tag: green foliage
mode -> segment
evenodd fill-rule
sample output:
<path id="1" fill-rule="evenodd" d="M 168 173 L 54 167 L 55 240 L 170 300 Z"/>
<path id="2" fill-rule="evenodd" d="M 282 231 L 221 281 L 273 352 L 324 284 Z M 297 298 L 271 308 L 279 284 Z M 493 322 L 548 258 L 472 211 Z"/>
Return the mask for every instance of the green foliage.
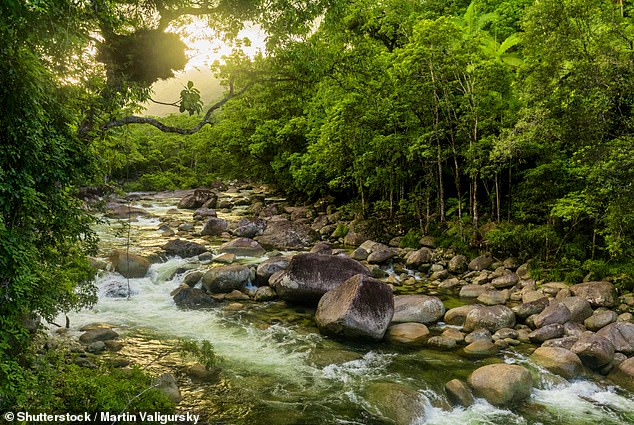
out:
<path id="1" fill-rule="evenodd" d="M 399 245 L 400 248 L 412 248 L 416 249 L 421 247 L 419 242 L 422 236 L 420 231 L 410 229 L 403 237 L 400 242 Z"/>
<path id="2" fill-rule="evenodd" d="M 212 344 L 207 340 L 200 341 L 188 340 L 180 340 L 181 355 L 186 356 L 192 356 L 196 358 L 199 363 L 206 367 L 206 369 L 212 369 L 216 364 L 217 359 Z"/>

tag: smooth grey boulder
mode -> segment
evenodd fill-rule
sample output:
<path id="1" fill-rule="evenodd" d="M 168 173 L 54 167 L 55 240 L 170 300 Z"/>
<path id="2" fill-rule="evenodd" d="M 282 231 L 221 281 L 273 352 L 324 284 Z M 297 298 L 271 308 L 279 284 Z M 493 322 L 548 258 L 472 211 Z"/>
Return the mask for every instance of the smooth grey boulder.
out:
<path id="1" fill-rule="evenodd" d="M 266 286 L 260 286 L 256 291 L 254 298 L 257 302 L 269 301 L 273 300 L 277 298 L 277 294 L 275 292 L 272 287 Z"/>
<path id="2" fill-rule="evenodd" d="M 530 372 L 525 368 L 519 365 L 499 364 L 491 364 L 477 369 L 468 377 L 468 384 L 473 390 L 476 396 L 484 398 L 490 403 L 494 405 L 501 406 L 521 401 L 529 397 L 532 389 L 532 378 Z"/>
<path id="3" fill-rule="evenodd" d="M 424 295 L 400 295 L 394 297 L 394 316 L 391 322 L 396 323 L 416 322 L 426 324 L 434 323 L 441 319 L 445 313 L 445 307 L 441 300 L 437 297 Z"/>
<path id="4" fill-rule="evenodd" d="M 107 328 L 90 329 L 84 333 L 79 337 L 79 341 L 83 344 L 90 344 L 99 341 L 113 340 L 119 337 L 119 334 L 111 329 Z"/>
<path id="5" fill-rule="evenodd" d="M 615 351 L 614 345 L 607 339 L 588 331 L 581 336 L 575 344 L 571 347 L 571 351 L 578 355 L 584 365 L 592 369 L 599 369 L 609 364 L 613 359 Z"/>
<path id="6" fill-rule="evenodd" d="M 446 311 L 444 318 L 444 322 L 451 325 L 463 326 L 467 315 L 472 309 L 478 308 L 477 305 L 468 304 L 450 309 Z"/>
<path id="7" fill-rule="evenodd" d="M 203 285 L 206 290 L 211 293 L 227 293 L 236 290 L 242 290 L 246 285 L 250 278 L 250 271 L 248 267 L 241 265 L 229 265 L 227 266 L 215 267 L 209 270 L 203 275 L 202 280 Z"/>
<path id="8" fill-rule="evenodd" d="M 225 243 L 220 247 L 219 251 L 222 253 L 229 253 L 237 255 L 235 256 L 254 257 L 259 257 L 263 255 L 266 251 L 259 243 L 252 239 L 246 238 L 237 238 Z"/>
<path id="9" fill-rule="evenodd" d="M 261 285 L 267 285 L 271 276 L 275 273 L 279 271 L 285 270 L 289 265 L 292 257 L 286 256 L 279 256 L 270 258 L 264 261 L 257 266 L 256 273 L 256 284 Z"/>
<path id="10" fill-rule="evenodd" d="M 412 345 L 421 344 L 426 340 L 430 333 L 426 325 L 420 323 L 398 323 L 400 324 L 390 325 L 385 336 L 388 341 L 396 343 Z"/>
<path id="11" fill-rule="evenodd" d="M 184 287 L 180 287 L 174 292 L 173 299 L 177 306 L 183 308 L 194 308 L 213 307 L 218 305 L 218 301 L 209 295 L 205 290 L 196 288 Z"/>
<path id="12" fill-rule="evenodd" d="M 468 407 L 472 405 L 474 401 L 474 398 L 469 388 L 466 383 L 458 379 L 453 379 L 445 384 L 445 390 L 449 400 L 453 403 L 464 407 Z"/>
<path id="13" fill-rule="evenodd" d="M 202 227 L 200 234 L 203 236 L 218 236 L 227 230 L 227 224 L 226 220 L 220 218 L 214 217 L 209 217 Z"/>
<path id="14" fill-rule="evenodd" d="M 470 311 L 467 315 L 465 320 L 464 329 L 468 332 L 481 328 L 487 329 L 491 332 L 494 332 L 502 328 L 512 328 L 515 324 L 515 315 L 512 310 L 505 306 L 501 305 L 494 306 L 480 306 Z"/>
<path id="15" fill-rule="evenodd" d="M 584 324 L 588 331 L 598 331 L 604 327 L 612 323 L 617 321 L 618 316 L 615 311 L 609 310 L 597 310 L 589 318 L 585 319 Z"/>
<path id="16" fill-rule="evenodd" d="M 155 384 L 159 391 L 163 393 L 171 402 L 175 403 L 179 403 L 182 399 L 180 391 L 175 378 L 172 374 L 166 373 L 156 378 Z"/>
<path id="17" fill-rule="evenodd" d="M 536 349 L 531 356 L 532 360 L 546 369 L 567 379 L 573 379 L 583 374 L 583 365 L 579 357 L 573 352 L 565 348 L 553 347 L 543 347 L 543 346 Z"/>
<path id="18" fill-rule="evenodd" d="M 372 382 L 366 387 L 365 395 L 368 402 L 377 409 L 381 416 L 388 419 L 390 423 L 398 425 L 410 425 L 416 422 L 420 417 L 424 417 L 425 413 L 425 404 L 423 400 L 417 392 L 402 384 L 389 382 Z"/>
<path id="19" fill-rule="evenodd" d="M 512 272 L 507 273 L 495 278 L 491 281 L 491 285 L 496 288 L 500 289 L 514 286 L 519 283 L 519 278 L 516 274 Z"/>
<path id="20" fill-rule="evenodd" d="M 513 307 L 512 311 L 513 310 L 518 318 L 522 320 L 526 319 L 527 317 L 541 313 L 549 304 L 549 299 L 543 296 L 533 301 L 525 302 L 518 306 Z"/>
<path id="21" fill-rule="evenodd" d="M 570 321 L 578 323 L 583 323 L 586 318 L 590 317 L 593 313 L 592 307 L 589 302 L 585 299 L 581 297 L 572 296 L 570 297 L 561 298 L 560 302 L 564 304 L 569 310 L 571 314 Z"/>
<path id="22" fill-rule="evenodd" d="M 528 335 L 529 340 L 534 343 L 542 343 L 548 340 L 564 337 L 564 327 L 559 324 L 550 324 L 539 328 L 535 330 Z"/>
<path id="23" fill-rule="evenodd" d="M 480 271 L 485 270 L 490 268 L 493 263 L 492 257 L 488 255 L 482 255 L 473 259 L 468 265 L 468 269 L 472 271 Z"/>
<path id="24" fill-rule="evenodd" d="M 463 255 L 457 255 L 452 257 L 448 264 L 447 268 L 449 272 L 456 274 L 463 273 L 467 270 L 468 266 L 468 262 L 467 258 Z"/>
<path id="25" fill-rule="evenodd" d="M 315 320 L 318 327 L 324 333 L 340 337 L 353 338 L 365 338 L 375 340 L 382 339 L 389 325 L 394 313 L 394 301 L 391 289 L 388 285 L 376 279 L 363 275 L 355 275 L 334 289 L 328 292 L 320 299 L 315 316 Z"/>
<path id="26" fill-rule="evenodd" d="M 630 356 L 634 355 L 634 323 L 628 322 L 615 322 L 606 326 L 597 332 L 597 335 L 605 338 L 611 342 L 615 348 L 615 350 Z"/>
<path id="27" fill-rule="evenodd" d="M 602 307 L 613 307 L 619 304 L 616 289 L 611 282 L 603 281 L 596 281 L 594 282 L 587 282 L 571 286 L 569 289 L 574 295 L 585 299 L 590 303 L 593 308 Z"/>
<path id="28" fill-rule="evenodd" d="M 127 278 L 139 278 L 144 277 L 147 273 L 151 264 L 149 260 L 139 255 L 127 252 L 122 249 L 116 249 L 110 254 L 109 258 L 112 263 L 114 270 Z"/>
<path id="29" fill-rule="evenodd" d="M 169 255 L 173 255 L 178 256 L 184 258 L 188 258 L 196 256 L 207 252 L 207 248 L 200 244 L 194 242 L 178 239 L 173 239 L 166 243 L 162 248 Z"/>
<path id="30" fill-rule="evenodd" d="M 319 234 L 306 224 L 283 219 L 279 220 L 273 220 L 269 221 L 266 227 L 263 231 L 261 235 L 255 238 L 262 246 L 268 249 L 290 250 L 295 249 L 301 249 L 312 245 L 319 240 Z"/>
<path id="31" fill-rule="evenodd" d="M 210 190 L 204 189 L 196 189 L 193 193 L 182 198 L 178 204 L 178 208 L 185 209 L 195 209 L 203 207 L 210 208 L 215 208 L 217 201 L 218 197 L 216 193 Z"/>
<path id="32" fill-rule="evenodd" d="M 370 272 L 364 265 L 353 259 L 341 256 L 336 256 L 311 253 L 294 255 L 286 269 L 271 276 L 269 283 L 274 288 L 281 299 L 294 302 L 316 305 L 323 294 L 337 287 L 350 278 L 358 274 L 370 276 Z"/>
<path id="33" fill-rule="evenodd" d="M 618 364 L 610 373 L 608 376 L 608 378 L 630 391 L 634 391 L 634 356 Z"/>
<path id="34" fill-rule="evenodd" d="M 428 264 L 432 262 L 432 257 L 433 253 L 429 248 L 424 247 L 416 251 L 413 251 L 406 255 L 405 262 L 408 267 L 417 268 L 424 264 Z"/>
<path id="35" fill-rule="evenodd" d="M 562 325 L 570 320 L 571 314 L 570 310 L 566 306 L 566 305 L 560 302 L 556 302 L 548 306 L 534 318 L 533 322 L 536 328 L 540 328 L 546 326 L 555 324 Z"/>

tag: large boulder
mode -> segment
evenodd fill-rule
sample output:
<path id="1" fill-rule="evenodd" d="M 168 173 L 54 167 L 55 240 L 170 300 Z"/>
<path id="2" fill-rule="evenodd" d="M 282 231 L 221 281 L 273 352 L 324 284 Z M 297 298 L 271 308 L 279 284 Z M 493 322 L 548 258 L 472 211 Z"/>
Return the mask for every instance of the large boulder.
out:
<path id="1" fill-rule="evenodd" d="M 584 365 L 592 369 L 599 369 L 609 364 L 613 359 L 615 351 L 614 346 L 608 339 L 590 332 L 585 332 L 571 348 L 571 351 L 578 355 Z"/>
<path id="2" fill-rule="evenodd" d="M 460 405 L 464 407 L 468 407 L 472 405 L 474 401 L 473 396 L 467 384 L 462 381 L 458 379 L 454 379 L 446 383 L 445 390 L 450 401 L 455 404 Z"/>
<path id="3" fill-rule="evenodd" d="M 108 203 L 106 206 L 106 211 L 105 216 L 109 218 L 118 219 L 124 219 L 135 218 L 139 216 L 148 216 L 149 214 L 146 210 L 136 207 L 132 207 L 127 205 L 116 203 Z"/>
<path id="4" fill-rule="evenodd" d="M 553 347 L 540 347 L 535 350 L 531 356 L 532 360 L 546 369 L 567 379 L 572 379 L 583 374 L 583 365 L 579 357 L 573 352 L 565 348 Z"/>
<path id="5" fill-rule="evenodd" d="M 491 281 L 491 285 L 496 288 L 500 289 L 501 288 L 505 288 L 514 286 L 519 283 L 519 278 L 516 273 L 509 272 L 495 278 Z"/>
<path id="6" fill-rule="evenodd" d="M 428 337 L 430 332 L 424 324 L 420 323 L 400 323 L 389 327 L 386 334 L 386 339 L 391 342 L 406 344 L 422 344 Z"/>
<path id="7" fill-rule="evenodd" d="M 572 296 L 570 297 L 566 297 L 560 300 L 569 310 L 571 314 L 570 321 L 578 323 L 583 323 L 586 318 L 590 317 L 593 313 L 592 307 L 589 302 L 585 299 L 581 297 Z"/>
<path id="8" fill-rule="evenodd" d="M 525 319 L 530 316 L 541 313 L 549 304 L 549 301 L 547 297 L 541 297 L 541 298 L 528 302 L 524 302 L 523 304 L 513 307 L 513 310 L 519 319 Z"/>
<path id="9" fill-rule="evenodd" d="M 328 292 L 320 299 L 315 316 L 315 320 L 320 330 L 327 334 L 352 338 L 366 338 L 376 340 L 382 339 L 389 325 L 394 313 L 394 301 L 391 289 L 388 285 L 376 279 L 363 275 L 355 275 L 334 289 Z"/>
<path id="10" fill-rule="evenodd" d="M 236 290 L 242 290 L 248 282 L 251 274 L 248 267 L 241 265 L 228 265 L 230 266 L 215 267 L 207 271 L 203 276 L 202 281 L 203 285 L 208 292 L 215 293 L 227 293 Z"/>
<path id="11" fill-rule="evenodd" d="M 502 328 L 512 328 L 515 324 L 515 315 L 512 310 L 505 306 L 501 305 L 497 305 L 493 306 L 479 306 L 469 311 L 465 319 L 464 328 L 467 332 L 470 332 L 482 328 L 487 329 L 491 332 L 494 332 Z"/>
<path id="12" fill-rule="evenodd" d="M 616 290 L 612 283 L 605 281 L 597 281 L 595 282 L 587 282 L 571 286 L 570 289 L 573 295 L 586 299 L 590 303 L 593 308 L 602 307 L 615 307 L 618 303 L 618 298 Z"/>
<path id="13" fill-rule="evenodd" d="M 549 325 L 562 325 L 570 320 L 571 314 L 570 310 L 566 306 L 565 304 L 559 302 L 551 304 L 547 307 L 540 313 L 534 318 L 533 322 L 536 328 L 540 328 Z"/>
<path id="14" fill-rule="evenodd" d="M 188 258 L 196 256 L 207 252 L 207 248 L 200 244 L 194 242 L 178 239 L 172 239 L 161 248 L 169 255 L 178 256 L 184 258 Z"/>
<path id="15" fill-rule="evenodd" d="M 187 308 L 212 307 L 218 305 L 218 301 L 211 297 L 207 292 L 202 289 L 187 287 L 180 287 L 174 292 L 173 299 L 177 307 Z"/>
<path id="16" fill-rule="evenodd" d="M 237 227 L 233 230 L 233 234 L 239 237 L 253 238 L 262 234 L 267 225 L 267 221 L 260 219 L 253 220 L 245 219 L 241 219 L 238 223 Z"/>
<path id="17" fill-rule="evenodd" d="M 406 265 L 413 268 L 417 268 L 424 264 L 428 264 L 432 262 L 432 257 L 433 253 L 428 247 L 424 247 L 420 249 L 409 253 L 408 253 L 405 258 Z"/>
<path id="18" fill-rule="evenodd" d="M 96 329 L 91 329 L 82 334 L 79 338 L 79 342 L 83 344 L 90 344 L 97 341 L 106 341 L 115 339 L 119 337 L 118 333 L 109 328 L 98 328 Z"/>
<path id="19" fill-rule="evenodd" d="M 368 402 L 378 410 L 381 415 L 389 420 L 389 422 L 398 425 L 410 425 L 416 422 L 419 418 L 424 416 L 425 409 L 425 405 L 424 401 L 417 392 L 402 384 L 387 382 L 373 382 L 368 385 L 366 389 L 366 398 Z"/>
<path id="20" fill-rule="evenodd" d="M 171 402 L 176 404 L 180 402 L 182 398 L 176 379 L 172 374 L 166 373 L 156 378 L 154 386 L 168 398 Z"/>
<path id="21" fill-rule="evenodd" d="M 252 239 L 246 238 L 238 238 L 225 243 L 220 247 L 219 251 L 222 253 L 229 253 L 233 254 L 237 256 L 254 257 L 258 257 L 262 256 L 266 252 L 264 248 L 256 241 Z"/>
<path id="22" fill-rule="evenodd" d="M 268 249 L 277 249 L 284 250 L 301 249 L 312 245 L 319 240 L 319 234 L 313 230 L 310 226 L 298 222 L 294 222 L 284 219 L 279 220 L 271 220 L 266 227 L 260 236 L 257 236 L 256 239 L 261 245 Z"/>
<path id="23" fill-rule="evenodd" d="M 459 306 L 446 311 L 444 318 L 445 323 L 449 325 L 463 326 L 467 316 L 470 311 L 480 307 L 477 305 L 469 304 L 467 305 Z"/>
<path id="24" fill-rule="evenodd" d="M 620 352 L 630 356 L 634 355 L 634 323 L 628 322 L 615 322 L 606 326 L 597 332 L 597 335 L 605 338 L 611 342 L 617 352 Z"/>
<path id="25" fill-rule="evenodd" d="M 218 198 L 217 194 L 213 191 L 206 189 L 196 189 L 192 194 L 188 195 L 181 199 L 178 205 L 178 208 L 185 209 L 196 209 L 204 206 L 208 208 L 215 208 Z"/>
<path id="26" fill-rule="evenodd" d="M 139 278 L 144 277 L 147 273 L 151 264 L 149 260 L 139 255 L 133 254 L 121 249 L 116 249 L 110 254 L 109 258 L 112 263 L 114 270 L 127 278 Z"/>
<path id="27" fill-rule="evenodd" d="M 256 285 L 267 285 L 271 276 L 275 273 L 286 269 L 290 265 L 291 258 L 287 256 L 279 256 L 270 258 L 264 261 L 257 266 L 256 273 Z"/>
<path id="28" fill-rule="evenodd" d="M 478 397 L 485 398 L 489 403 L 500 406 L 521 401 L 529 397 L 532 389 L 532 380 L 530 372 L 525 368 L 519 365 L 499 364 L 491 364 L 477 369 L 469 376 L 468 383 Z"/>
<path id="29" fill-rule="evenodd" d="M 285 300 L 315 305 L 323 294 L 337 287 L 350 278 L 358 274 L 370 276 L 370 272 L 364 265 L 353 259 L 341 256 L 336 256 L 311 253 L 295 255 L 291 260 L 288 268 L 284 271 L 271 277 L 270 283 L 280 297 Z"/>
<path id="30" fill-rule="evenodd" d="M 634 391 L 634 356 L 617 365 L 610 373 L 608 377 L 613 381 L 622 386 L 630 391 Z"/>
<path id="31" fill-rule="evenodd" d="M 466 271 L 468 267 L 468 262 L 467 258 L 463 255 L 457 255 L 452 257 L 448 264 L 448 271 L 452 273 L 457 274 L 462 273 Z"/>
<path id="32" fill-rule="evenodd" d="M 587 330 L 594 331 L 598 331 L 610 324 L 617 321 L 618 316 L 617 313 L 611 310 L 597 310 L 583 322 Z"/>
<path id="33" fill-rule="evenodd" d="M 400 295 L 394 297 L 394 315 L 392 322 L 397 323 L 416 322 L 426 324 L 434 323 L 441 319 L 445 313 L 445 307 L 441 300 L 437 297 L 424 295 Z"/>
<path id="34" fill-rule="evenodd" d="M 226 220 L 220 218 L 214 217 L 209 217 L 202 227 L 200 234 L 203 236 L 218 236 L 227 230 L 227 224 Z"/>
<path id="35" fill-rule="evenodd" d="M 473 259 L 468 265 L 469 270 L 474 271 L 480 271 L 485 270 L 490 268 L 493 263 L 492 257 L 488 255 L 482 255 Z"/>

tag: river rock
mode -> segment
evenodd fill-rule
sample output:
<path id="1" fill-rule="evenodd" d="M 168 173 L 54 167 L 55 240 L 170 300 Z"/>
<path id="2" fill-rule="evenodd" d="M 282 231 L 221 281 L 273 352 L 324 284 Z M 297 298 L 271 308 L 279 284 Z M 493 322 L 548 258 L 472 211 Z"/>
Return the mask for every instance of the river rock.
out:
<path id="1" fill-rule="evenodd" d="M 505 288 L 514 286 L 519 283 L 519 277 L 515 273 L 509 272 L 495 278 L 491 281 L 491 285 L 496 288 L 500 289 L 501 288 Z"/>
<path id="2" fill-rule="evenodd" d="M 429 330 L 423 323 L 401 323 L 388 327 L 386 335 L 386 339 L 391 342 L 412 345 L 421 344 L 426 340 L 429 335 Z"/>
<path id="3" fill-rule="evenodd" d="M 453 350 L 457 345 L 457 341 L 453 338 L 442 336 L 434 336 L 427 339 L 426 346 L 445 351 Z"/>
<path id="4" fill-rule="evenodd" d="M 515 324 L 515 314 L 508 307 L 500 305 L 494 306 L 481 306 L 474 309 L 469 312 L 466 317 L 464 327 L 467 332 L 469 332 L 479 328 L 487 328 L 490 332 L 494 332 L 499 329 L 507 327 L 513 327 Z"/>
<path id="5" fill-rule="evenodd" d="M 634 391 L 634 356 L 618 364 L 610 373 L 608 377 L 613 381 L 630 391 Z"/>
<path id="6" fill-rule="evenodd" d="M 488 255 L 482 255 L 473 259 L 468 265 L 468 269 L 472 271 L 480 271 L 485 270 L 490 268 L 493 263 L 492 257 Z"/>
<path id="7" fill-rule="evenodd" d="M 570 321 L 579 323 L 583 323 L 585 319 L 591 316 L 593 313 L 592 307 L 588 301 L 581 297 L 571 296 L 560 299 L 560 302 L 564 304 L 569 310 L 571 314 Z"/>
<path id="8" fill-rule="evenodd" d="M 100 328 L 96 329 L 88 330 L 79 337 L 79 341 L 83 344 L 87 345 L 97 341 L 101 341 L 112 340 L 118 338 L 119 334 L 111 329 L 107 328 Z"/>
<path id="9" fill-rule="evenodd" d="M 150 266 L 150 261 L 143 257 L 142 256 L 127 252 L 122 249 L 116 249 L 110 254 L 109 258 L 112 263 L 114 270 L 127 278 L 140 278 L 145 276 Z"/>
<path id="10" fill-rule="evenodd" d="M 206 272 L 203 276 L 202 281 L 203 285 L 208 292 L 215 293 L 227 293 L 236 290 L 242 290 L 250 279 L 250 272 L 249 268 L 243 265 L 230 265 L 228 266 L 214 267 Z"/>
<path id="11" fill-rule="evenodd" d="M 256 284 L 260 285 L 264 285 L 268 284 L 270 278 L 274 273 L 287 269 L 290 263 L 291 258 L 287 256 L 279 256 L 277 257 L 273 257 L 266 260 L 259 264 L 256 270 Z"/>
<path id="12" fill-rule="evenodd" d="M 255 238 L 262 246 L 268 249 L 290 250 L 297 249 L 301 249 L 312 245 L 319 240 L 319 234 L 312 229 L 308 225 L 297 222 L 292 222 L 285 219 L 273 220 L 269 221 L 267 226 L 261 235 Z"/>
<path id="13" fill-rule="evenodd" d="M 517 316 L 519 318 L 523 320 L 530 316 L 535 315 L 540 313 L 549 305 L 549 301 L 547 297 L 542 296 L 538 299 L 533 301 L 528 302 L 524 302 L 523 304 L 514 307 L 513 310 Z"/>
<path id="14" fill-rule="evenodd" d="M 313 246 L 310 251 L 311 253 L 315 253 L 327 255 L 332 255 L 332 251 L 333 251 L 331 243 L 324 241 L 320 241 Z"/>
<path id="15" fill-rule="evenodd" d="M 477 297 L 477 301 L 485 305 L 489 305 L 490 306 L 494 305 L 505 304 L 509 297 L 509 293 L 508 290 L 501 291 L 493 290 L 487 290 L 481 294 Z"/>
<path id="16" fill-rule="evenodd" d="M 525 368 L 519 365 L 499 364 L 491 364 L 477 369 L 469 376 L 468 383 L 478 397 L 485 398 L 489 403 L 500 406 L 521 401 L 529 397 L 532 389 L 532 380 L 530 372 Z"/>
<path id="17" fill-rule="evenodd" d="M 417 392 L 399 383 L 377 382 L 372 382 L 367 386 L 366 393 L 366 400 L 377 409 L 383 417 L 389 419 L 391 423 L 398 425 L 410 425 L 416 422 L 419 418 L 424 416 L 425 408 L 425 404 Z"/>
<path id="18" fill-rule="evenodd" d="M 618 316 L 615 311 L 609 310 L 596 310 L 591 316 L 587 318 L 584 322 L 585 327 L 590 331 L 597 331 L 611 323 L 616 322 Z"/>
<path id="19" fill-rule="evenodd" d="M 230 292 L 225 294 L 223 298 L 224 300 L 231 301 L 238 301 L 249 300 L 250 298 L 248 295 L 238 290 L 233 290 Z"/>
<path id="20" fill-rule="evenodd" d="M 587 330 L 584 325 L 574 322 L 566 322 L 564 325 L 564 335 L 567 336 L 572 336 L 579 337 Z"/>
<path id="21" fill-rule="evenodd" d="M 449 328 L 444 329 L 441 335 L 442 337 L 452 339 L 457 343 L 455 344 L 463 344 L 464 342 L 465 337 L 464 333 L 463 333 L 457 329 L 452 328 L 448 327 Z"/>
<path id="22" fill-rule="evenodd" d="M 465 340 L 466 343 L 469 344 L 479 340 L 483 340 L 487 341 L 492 342 L 492 337 L 491 333 L 488 329 L 480 328 L 466 335 Z"/>
<path id="23" fill-rule="evenodd" d="M 468 262 L 467 258 L 463 255 L 457 255 L 452 257 L 448 264 L 447 268 L 449 272 L 456 274 L 463 273 L 467 270 L 468 266 Z"/>
<path id="24" fill-rule="evenodd" d="M 271 276 L 270 283 L 280 297 L 285 300 L 315 305 L 322 295 L 340 285 L 348 279 L 359 273 L 370 277 L 370 272 L 364 265 L 353 259 L 341 256 L 333 256 L 310 253 L 294 255 L 291 260 L 287 269 L 276 275 Z"/>
<path id="25" fill-rule="evenodd" d="M 213 307 L 218 305 L 218 301 L 211 297 L 207 292 L 202 289 L 186 287 L 179 287 L 173 296 L 173 300 L 178 307 L 185 308 Z"/>
<path id="26" fill-rule="evenodd" d="M 422 265 L 431 263 L 433 253 L 428 247 L 424 247 L 416 251 L 413 251 L 406 255 L 405 262 L 408 267 L 414 268 L 418 268 Z"/>
<path id="27" fill-rule="evenodd" d="M 156 379 L 155 384 L 159 391 L 161 391 L 171 402 L 175 403 L 179 403 L 182 399 L 180 391 L 175 378 L 171 373 L 167 373 L 162 375 L 161 375 Z"/>
<path id="28" fill-rule="evenodd" d="M 217 263 L 226 264 L 231 264 L 235 262 L 237 257 L 235 254 L 229 253 L 223 253 L 213 258 L 213 261 Z"/>
<path id="29" fill-rule="evenodd" d="M 260 302 L 269 301 L 273 300 L 277 298 L 277 294 L 275 292 L 272 287 L 266 286 L 262 286 L 257 289 L 254 297 L 255 301 Z"/>
<path id="30" fill-rule="evenodd" d="M 575 285 L 570 287 L 571 292 L 576 296 L 586 299 L 590 303 L 593 308 L 602 307 L 613 307 L 618 305 L 618 298 L 615 287 L 612 283 L 605 281 L 598 281 L 594 282 L 588 282 Z"/>
<path id="31" fill-rule="evenodd" d="M 234 254 L 238 256 L 251 257 L 259 257 L 263 255 L 266 251 L 259 243 L 252 239 L 246 238 L 237 238 L 225 243 L 220 247 L 219 251 L 222 253 L 230 253 Z"/>
<path id="32" fill-rule="evenodd" d="M 634 323 L 626 322 L 616 322 L 606 326 L 597 332 L 597 335 L 605 338 L 611 342 L 615 348 L 616 351 L 623 353 L 629 356 L 634 355 Z"/>
<path id="33" fill-rule="evenodd" d="M 499 349 L 493 342 L 482 339 L 478 339 L 464 347 L 464 354 L 468 357 L 478 358 L 481 357 L 488 357 L 493 356 L 498 353 Z"/>
<path id="34" fill-rule="evenodd" d="M 382 339 L 389 325 L 394 313 L 394 298 L 388 285 L 376 279 L 363 275 L 355 275 L 342 284 L 323 295 L 319 302 L 315 316 L 316 324 L 322 332 L 333 335 L 355 338 L 367 338 L 375 340 Z"/>
<path id="35" fill-rule="evenodd" d="M 215 208 L 217 201 L 218 197 L 216 193 L 210 190 L 206 189 L 196 189 L 193 193 L 182 198 L 178 204 L 178 208 L 185 209 L 195 209 L 203 207 L 210 208 Z"/>
<path id="36" fill-rule="evenodd" d="M 591 332 L 585 332 L 571 348 L 571 351 L 578 355 L 583 364 L 592 369 L 599 369 L 609 364 L 613 359 L 615 351 L 614 345 L 606 338 L 595 334 Z"/>
<path id="37" fill-rule="evenodd" d="M 466 285 L 462 287 L 459 293 L 459 296 L 465 298 L 476 298 L 483 293 L 487 291 L 487 287 L 475 284 L 470 285 Z"/>
<path id="38" fill-rule="evenodd" d="M 477 305 L 464 305 L 457 307 L 453 308 L 446 311 L 444 318 L 444 322 L 450 325 L 463 326 L 467 315 L 472 309 L 478 308 Z"/>
<path id="39" fill-rule="evenodd" d="M 200 208 L 196 210 L 195 209 L 193 216 L 194 220 L 197 221 L 201 221 L 207 218 L 212 217 L 217 217 L 217 213 L 214 209 L 208 208 Z"/>
<path id="40" fill-rule="evenodd" d="M 449 400 L 453 403 L 464 407 L 468 407 L 472 405 L 474 401 L 474 398 L 467 384 L 462 381 L 458 379 L 453 379 L 445 384 L 445 391 L 447 395 Z"/>
<path id="41" fill-rule="evenodd" d="M 441 300 L 437 297 L 424 295 L 400 295 L 394 297 L 394 315 L 392 322 L 396 323 L 415 322 L 426 324 L 437 322 L 445 313 L 445 307 Z"/>
<path id="42" fill-rule="evenodd" d="M 209 217 L 204 224 L 202 229 L 200 233 L 203 236 L 219 236 L 227 230 L 227 224 L 226 220 L 220 218 L 214 217 Z"/>
<path id="43" fill-rule="evenodd" d="M 573 336 L 564 336 L 566 337 L 552 339 L 545 341 L 542 345 L 542 347 L 564 348 L 570 351 L 572 347 L 579 339 L 579 337 Z"/>
<path id="44" fill-rule="evenodd" d="M 190 258 L 207 252 L 207 248 L 200 244 L 194 242 L 178 239 L 172 239 L 161 248 L 169 255 L 178 256 L 182 258 Z"/>
<path id="45" fill-rule="evenodd" d="M 569 380 L 580 376 L 583 372 L 583 365 L 579 357 L 573 352 L 565 348 L 549 347 L 540 347 L 535 350 L 531 356 L 531 359 L 535 362 L 551 372 L 559 375 Z"/>
<path id="46" fill-rule="evenodd" d="M 196 270 L 186 274 L 183 278 L 183 283 L 188 286 L 190 287 L 194 287 L 201 280 L 204 273 L 201 271 Z"/>
<path id="47" fill-rule="evenodd" d="M 530 333 L 528 337 L 531 342 L 540 344 L 548 340 L 564 337 L 564 327 L 559 324 L 550 324 L 539 328 Z"/>
<path id="48" fill-rule="evenodd" d="M 395 249 L 385 246 L 379 249 L 374 250 L 368 255 L 367 259 L 368 263 L 373 264 L 380 264 L 385 262 L 393 258 L 397 255 L 397 251 Z"/>
<path id="49" fill-rule="evenodd" d="M 562 325 L 571 319 L 571 313 L 567 306 L 559 301 L 548 306 L 540 313 L 534 318 L 533 322 L 536 328 L 540 328 L 549 325 L 555 324 Z"/>
<path id="50" fill-rule="evenodd" d="M 106 206 L 106 211 L 105 216 L 109 218 L 118 219 L 122 219 L 135 218 L 139 216 L 148 216 L 149 214 L 147 211 L 141 208 L 133 207 L 126 205 L 115 203 L 108 203 Z"/>

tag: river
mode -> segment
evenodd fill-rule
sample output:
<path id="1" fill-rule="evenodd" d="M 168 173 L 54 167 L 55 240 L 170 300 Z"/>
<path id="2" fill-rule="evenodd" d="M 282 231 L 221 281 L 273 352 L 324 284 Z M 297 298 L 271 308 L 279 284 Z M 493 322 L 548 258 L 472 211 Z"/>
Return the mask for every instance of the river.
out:
<path id="1" fill-rule="evenodd" d="M 154 373 L 169 371 L 176 375 L 184 397 L 178 410 L 202 413 L 205 423 L 247 424 L 391 424 L 405 420 L 415 424 L 634 424 L 634 395 L 611 385 L 597 376 L 569 382 L 538 367 L 519 349 L 503 351 L 495 358 L 483 360 L 466 359 L 455 353 L 424 349 L 408 349 L 384 343 L 365 344 L 341 342 L 320 335 L 313 322 L 311 309 L 289 305 L 279 301 L 260 303 L 245 302 L 241 307 L 228 305 L 209 310 L 184 310 L 176 307 L 169 293 L 182 282 L 184 273 L 174 273 L 180 269 L 202 267 L 197 261 L 172 258 L 165 262 L 152 265 L 147 277 L 129 280 L 132 293 L 131 298 L 113 298 L 105 296 L 104 290 L 114 283 L 127 284 L 127 280 L 118 274 L 106 272 L 98 276 L 99 300 L 93 308 L 69 314 L 72 334 L 80 335 L 80 327 L 93 323 L 109 323 L 123 336 L 124 348 L 120 354 Z M 512 409 L 496 408 L 480 398 L 470 408 L 452 407 L 444 392 L 443 385 L 452 378 L 465 379 L 475 368 L 493 362 L 519 363 L 530 369 L 536 384 L 529 399 Z M 191 219 L 191 211 L 173 211 L 178 199 L 163 195 L 133 203 L 151 213 L 151 217 L 131 221 L 130 235 L 131 251 L 146 254 L 155 252 L 167 240 L 158 229 L 161 217 L 172 214 L 171 221 L 179 217 Z M 213 344 L 222 371 L 218 380 L 207 384 L 192 382 L 182 370 L 186 362 L 176 354 L 164 355 L 180 339 L 208 340 Z M 104 256 L 114 247 L 126 246 L 128 238 L 127 221 L 107 220 L 97 226 Z M 394 388 L 397 393 L 400 387 L 414 391 L 418 399 L 414 402 L 388 393 Z M 234 211 L 218 216 L 231 219 L 242 212 Z M 266 258 L 242 260 L 256 263 Z"/>

